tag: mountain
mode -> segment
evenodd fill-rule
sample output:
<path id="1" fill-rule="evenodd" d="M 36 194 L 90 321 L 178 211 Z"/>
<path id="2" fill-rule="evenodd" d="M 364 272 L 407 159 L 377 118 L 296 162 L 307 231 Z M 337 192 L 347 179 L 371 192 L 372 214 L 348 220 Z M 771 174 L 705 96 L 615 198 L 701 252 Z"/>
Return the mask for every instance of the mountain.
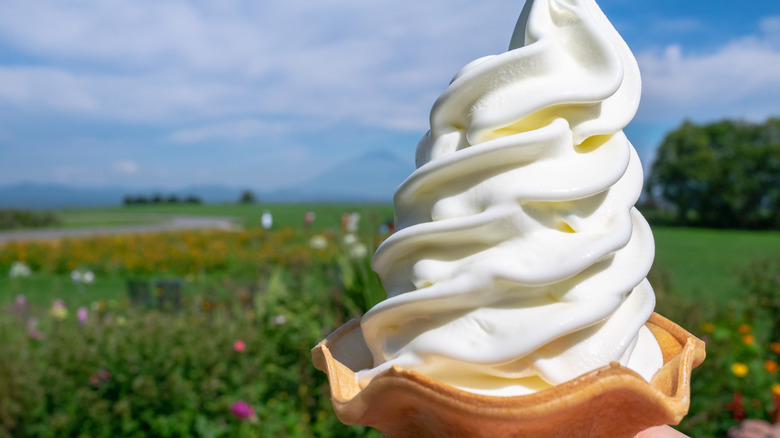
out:
<path id="1" fill-rule="evenodd" d="M 301 184 L 260 195 L 260 199 L 310 202 L 319 201 L 376 202 L 387 203 L 392 202 L 393 194 L 398 186 L 414 169 L 412 163 L 400 159 L 389 151 L 375 151 L 343 162 L 333 167 L 321 174 Z"/>
<path id="2" fill-rule="evenodd" d="M 119 187 L 87 188 L 77 187 L 59 184 L 45 183 L 30 183 L 26 182 L 0 187 L 0 208 L 56 208 L 79 207 L 120 206 L 126 190 Z"/>
<path id="3" fill-rule="evenodd" d="M 340 163 L 304 183 L 273 191 L 254 190 L 256 197 L 262 202 L 373 202 L 390 203 L 396 188 L 414 169 L 413 165 L 386 151 L 375 151 Z M 157 193 L 165 197 L 175 194 L 181 199 L 189 195 L 199 196 L 205 203 L 229 203 L 237 201 L 244 189 L 215 184 L 192 186 L 181 190 L 153 189 L 130 189 L 116 186 L 99 188 L 47 183 L 19 183 L 0 187 L 0 208 L 52 209 L 57 208 L 119 206 L 126 195 L 151 197 Z"/>

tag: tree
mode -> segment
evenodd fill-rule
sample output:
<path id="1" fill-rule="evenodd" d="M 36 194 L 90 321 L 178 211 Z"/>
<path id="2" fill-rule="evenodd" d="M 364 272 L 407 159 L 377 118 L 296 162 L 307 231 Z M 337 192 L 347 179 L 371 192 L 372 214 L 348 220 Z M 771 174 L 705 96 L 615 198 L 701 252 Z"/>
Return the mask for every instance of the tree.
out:
<path id="1" fill-rule="evenodd" d="M 251 190 L 244 190 L 241 195 L 239 199 L 239 203 L 244 204 L 253 204 L 257 202 L 257 200 L 254 194 Z"/>
<path id="2" fill-rule="evenodd" d="M 202 204 L 202 199 L 199 197 L 195 195 L 190 194 L 185 197 L 184 202 L 187 204 L 198 204 L 196 205 Z"/>
<path id="3" fill-rule="evenodd" d="M 659 147 L 656 159 L 652 166 L 646 189 L 650 198 L 657 196 L 674 206 L 679 223 L 713 227 L 746 228 L 780 228 L 780 119 L 771 118 L 762 124 L 732 121 L 724 121 L 703 125 L 699 125 L 686 121 L 678 128 L 667 134 Z"/>

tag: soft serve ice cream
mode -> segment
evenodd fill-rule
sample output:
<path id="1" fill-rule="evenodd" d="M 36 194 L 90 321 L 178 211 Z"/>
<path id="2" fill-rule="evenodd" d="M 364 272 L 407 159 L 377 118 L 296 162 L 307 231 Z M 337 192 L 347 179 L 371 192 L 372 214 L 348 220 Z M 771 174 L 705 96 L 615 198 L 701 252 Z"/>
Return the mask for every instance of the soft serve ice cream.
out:
<path id="1" fill-rule="evenodd" d="M 616 361 L 649 380 L 662 365 L 662 354 L 654 337 L 644 325 L 655 305 L 654 292 L 646 279 L 655 251 L 650 227 L 634 207 L 644 182 L 637 154 L 622 131 L 637 111 L 641 90 L 639 70 L 629 49 L 593 0 L 528 0 L 519 20 L 508 52 L 475 60 L 460 71 L 434 105 L 430 118 L 431 128 L 417 146 L 417 169 L 397 190 L 395 197 L 397 231 L 378 248 L 372 264 L 382 280 L 389 297 L 366 313 L 360 324 L 375 367 L 357 373 L 362 387 L 374 376 L 395 364 L 470 391 L 494 395 L 526 394 L 557 384 Z"/>

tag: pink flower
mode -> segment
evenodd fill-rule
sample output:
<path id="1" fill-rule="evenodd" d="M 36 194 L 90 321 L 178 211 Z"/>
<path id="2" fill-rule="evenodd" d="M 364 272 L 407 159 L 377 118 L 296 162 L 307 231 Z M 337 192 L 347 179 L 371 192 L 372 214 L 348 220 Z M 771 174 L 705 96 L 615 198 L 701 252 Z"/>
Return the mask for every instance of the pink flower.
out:
<path id="1" fill-rule="evenodd" d="M 34 339 L 41 340 L 45 338 L 45 334 L 38 329 L 38 319 L 34 317 L 28 320 L 27 322 L 28 336 Z"/>
<path id="2" fill-rule="evenodd" d="M 234 341 L 233 346 L 234 351 L 238 352 L 240 353 L 245 351 L 246 349 L 246 344 L 244 341 L 239 339 L 239 340 Z"/>
<path id="3" fill-rule="evenodd" d="M 255 418 L 255 412 L 252 406 L 245 402 L 246 401 L 240 401 L 234 402 L 231 406 L 230 410 L 238 419 L 242 420 L 251 419 Z"/>
<path id="4" fill-rule="evenodd" d="M 82 325 L 86 323 L 88 319 L 88 312 L 86 307 L 79 307 L 77 311 L 77 316 L 78 322 Z"/>
<path id="5" fill-rule="evenodd" d="M 107 370 L 101 369 L 89 376 L 89 383 L 93 386 L 98 386 L 101 382 L 106 381 L 106 382 L 111 380 L 111 375 Z"/>
<path id="6" fill-rule="evenodd" d="M 27 301 L 25 296 L 21 294 L 20 294 L 16 296 L 15 301 L 14 307 L 17 312 L 22 315 L 26 314 L 27 306 Z"/>

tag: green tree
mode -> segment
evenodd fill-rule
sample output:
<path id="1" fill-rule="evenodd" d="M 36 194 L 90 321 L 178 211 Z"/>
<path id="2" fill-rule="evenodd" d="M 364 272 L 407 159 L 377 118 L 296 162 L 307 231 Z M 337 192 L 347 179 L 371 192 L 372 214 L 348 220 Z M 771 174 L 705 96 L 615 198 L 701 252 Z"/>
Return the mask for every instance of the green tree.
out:
<path id="1" fill-rule="evenodd" d="M 244 204 L 253 204 L 257 202 L 257 200 L 254 194 L 251 190 L 244 190 L 241 195 L 239 199 L 239 203 Z"/>
<path id="2" fill-rule="evenodd" d="M 651 198 L 657 196 L 673 206 L 679 222 L 685 224 L 714 227 L 743 228 L 780 228 L 780 119 L 771 118 L 762 124 L 726 120 L 704 125 L 698 125 L 688 121 L 666 135 L 658 150 L 656 159 L 652 166 L 646 189 Z"/>
<path id="3" fill-rule="evenodd" d="M 189 204 L 202 204 L 202 199 L 199 197 L 195 195 L 189 194 L 191 195 L 187 195 L 184 199 L 184 203 Z"/>

